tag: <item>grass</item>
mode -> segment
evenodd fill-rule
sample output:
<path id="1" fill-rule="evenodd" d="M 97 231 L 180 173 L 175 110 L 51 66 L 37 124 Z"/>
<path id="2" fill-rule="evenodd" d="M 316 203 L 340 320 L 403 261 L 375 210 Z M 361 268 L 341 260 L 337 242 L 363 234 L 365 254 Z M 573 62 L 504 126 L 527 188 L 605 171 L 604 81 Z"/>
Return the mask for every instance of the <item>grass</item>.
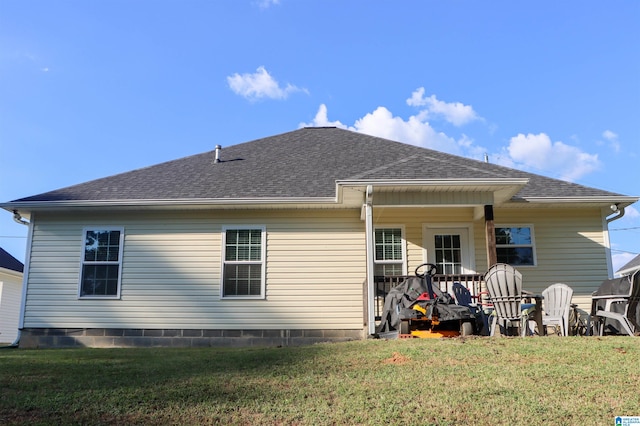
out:
<path id="1" fill-rule="evenodd" d="M 375 340 L 285 348 L 121 349 L 0 350 L 0 424 L 213 424 L 332 425 L 336 424 L 443 425 L 475 424 L 480 425 L 613 424 L 616 415 L 640 416 L 640 339 L 625 337 L 551 337 L 544 338 L 498 338 L 418 339 L 389 341 Z"/>

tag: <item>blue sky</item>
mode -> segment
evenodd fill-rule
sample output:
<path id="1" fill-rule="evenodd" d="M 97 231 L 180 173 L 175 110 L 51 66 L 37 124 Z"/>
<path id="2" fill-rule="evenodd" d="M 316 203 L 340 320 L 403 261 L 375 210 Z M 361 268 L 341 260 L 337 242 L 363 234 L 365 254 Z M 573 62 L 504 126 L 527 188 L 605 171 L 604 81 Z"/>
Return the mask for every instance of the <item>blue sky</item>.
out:
<path id="1" fill-rule="evenodd" d="M 334 125 L 477 159 L 487 154 L 492 162 L 627 195 L 640 196 L 638 164 L 640 150 L 640 1 L 472 1 L 219 0 L 34 1 L 0 0 L 0 202 L 7 201 L 213 149 L 297 129 L 304 125 Z M 636 202 L 621 219 L 610 224 L 615 269 L 640 252 L 640 208 Z M 24 260 L 26 227 L 14 223 L 9 212 L 0 211 L 0 245 L 19 259 Z"/>

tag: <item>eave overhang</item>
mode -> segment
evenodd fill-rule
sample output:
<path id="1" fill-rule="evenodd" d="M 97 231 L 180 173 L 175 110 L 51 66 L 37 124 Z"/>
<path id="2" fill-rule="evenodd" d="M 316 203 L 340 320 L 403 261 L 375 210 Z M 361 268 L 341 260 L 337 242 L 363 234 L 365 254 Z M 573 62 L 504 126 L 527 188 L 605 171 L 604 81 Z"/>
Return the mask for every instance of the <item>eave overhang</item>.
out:
<path id="1" fill-rule="evenodd" d="M 16 201 L 0 204 L 0 208 L 11 212 L 18 211 L 22 217 L 29 219 L 32 212 L 89 211 L 176 210 L 225 209 L 272 209 L 295 208 L 360 208 L 367 186 L 371 185 L 377 194 L 386 194 L 378 197 L 378 201 L 384 200 L 387 206 L 428 206 L 439 205 L 434 198 L 434 194 L 460 193 L 475 194 L 475 197 L 466 197 L 476 204 L 491 204 L 498 207 L 598 207 L 607 208 L 614 205 L 622 209 L 638 201 L 640 197 L 617 195 L 603 196 L 555 197 L 514 197 L 530 180 L 526 178 L 508 179 L 392 180 L 372 179 L 368 180 L 336 180 L 336 197 L 275 197 L 253 198 L 183 199 L 125 199 L 103 200 L 60 200 Z M 392 203 L 399 199 L 412 199 L 411 203 Z"/>
<path id="2" fill-rule="evenodd" d="M 522 207 L 526 206 L 537 207 L 558 207 L 562 206 L 567 207 L 574 207 L 578 206 L 585 207 L 607 207 L 615 205 L 617 208 L 622 209 L 640 200 L 640 197 L 617 195 L 609 196 L 588 196 L 566 197 L 524 197 L 512 200 L 509 206 L 516 207 Z"/>
<path id="3" fill-rule="evenodd" d="M 70 200 L 48 201 L 17 201 L 0 204 L 0 208 L 12 212 L 18 211 L 20 215 L 28 219 L 31 213 L 42 211 L 52 212 L 69 211 L 90 211 L 99 210 L 104 211 L 161 210 L 191 210 L 216 209 L 287 208 L 309 206 L 337 206 L 336 197 L 303 197 L 291 198 L 278 198 L 261 198 L 255 199 L 241 198 L 209 199 L 146 199 L 104 200 Z"/>
<path id="4" fill-rule="evenodd" d="M 417 200 L 424 199 L 423 205 L 432 205 L 428 196 L 420 197 L 419 194 L 442 194 L 453 193 L 478 194 L 467 198 L 473 200 L 470 205 L 486 204 L 501 205 L 511 199 L 530 181 L 526 178 L 508 179 L 498 179 L 447 179 L 439 180 L 435 179 L 421 180 L 340 180 L 336 181 L 338 197 L 340 200 L 341 192 L 344 188 L 357 189 L 364 192 L 367 186 L 372 185 L 374 193 L 387 193 L 404 194 L 406 198 Z M 399 202 L 396 207 L 404 207 L 403 203 Z M 415 201 L 407 205 L 416 206 Z M 379 204 L 374 201 L 374 205 Z"/>

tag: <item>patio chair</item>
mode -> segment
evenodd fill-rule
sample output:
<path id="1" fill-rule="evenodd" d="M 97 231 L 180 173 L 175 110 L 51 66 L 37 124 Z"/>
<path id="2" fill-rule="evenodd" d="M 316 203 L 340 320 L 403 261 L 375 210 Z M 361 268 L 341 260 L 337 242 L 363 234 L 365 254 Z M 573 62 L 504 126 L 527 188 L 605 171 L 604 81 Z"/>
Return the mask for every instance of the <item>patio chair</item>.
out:
<path id="1" fill-rule="evenodd" d="M 528 325 L 529 316 L 532 308 L 528 307 L 523 310 L 522 301 L 523 297 L 522 290 L 522 277 L 521 273 L 508 264 L 496 263 L 485 273 L 485 281 L 491 302 L 494 310 L 492 324 L 490 328 L 490 336 L 494 336 L 496 327 L 500 324 L 501 330 L 504 329 L 505 334 L 509 334 L 509 328 L 514 327 L 520 328 L 520 334 L 524 337 L 529 330 Z"/>
<path id="2" fill-rule="evenodd" d="M 632 276 L 623 277 L 619 279 L 622 285 L 626 284 L 625 280 L 628 280 L 629 287 L 629 291 L 628 295 L 597 295 L 591 296 L 596 307 L 595 314 L 598 325 L 600 337 L 604 334 L 605 325 L 607 320 L 616 320 L 620 325 L 622 331 L 631 336 L 635 336 L 634 332 L 640 331 L 640 315 L 639 310 L 640 306 L 640 271 L 636 271 Z M 604 306 L 601 305 L 604 301 Z"/>
<path id="3" fill-rule="evenodd" d="M 476 309 L 476 304 L 473 302 L 472 297 L 470 290 L 463 285 L 459 282 L 454 282 L 452 288 L 456 302 L 459 305 L 469 307 L 474 313 Z"/>
<path id="4" fill-rule="evenodd" d="M 469 289 L 460 283 L 458 282 L 454 282 L 452 288 L 457 305 L 468 307 L 473 315 L 476 317 L 477 327 L 480 334 L 489 335 L 489 314 L 482 303 L 487 303 L 481 299 L 482 295 L 487 294 L 487 292 L 482 292 L 478 295 L 474 297 Z M 475 298 L 478 301 L 474 301 Z"/>
<path id="5" fill-rule="evenodd" d="M 560 326 L 561 335 L 566 337 L 569 333 L 569 319 L 572 295 L 573 295 L 573 289 L 567 285 L 562 283 L 557 283 L 548 287 L 542 292 L 543 300 L 543 309 L 544 313 L 542 320 L 545 327 L 549 325 L 556 325 Z"/>

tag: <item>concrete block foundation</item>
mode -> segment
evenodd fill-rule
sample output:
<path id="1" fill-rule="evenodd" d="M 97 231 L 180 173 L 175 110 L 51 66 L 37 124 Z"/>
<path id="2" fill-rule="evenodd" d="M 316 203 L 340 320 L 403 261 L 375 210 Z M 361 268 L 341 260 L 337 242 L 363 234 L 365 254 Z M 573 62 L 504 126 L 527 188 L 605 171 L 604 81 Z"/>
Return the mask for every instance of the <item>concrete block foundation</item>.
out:
<path id="1" fill-rule="evenodd" d="M 366 335 L 363 330 L 313 330 L 297 329 L 293 330 L 253 329 L 242 330 L 196 329 L 129 329 L 107 328 L 26 328 L 21 331 L 19 348 L 61 348 L 84 347 L 104 348 L 115 347 L 235 347 L 258 346 L 297 346 L 325 342 L 335 342 L 365 339 Z"/>

